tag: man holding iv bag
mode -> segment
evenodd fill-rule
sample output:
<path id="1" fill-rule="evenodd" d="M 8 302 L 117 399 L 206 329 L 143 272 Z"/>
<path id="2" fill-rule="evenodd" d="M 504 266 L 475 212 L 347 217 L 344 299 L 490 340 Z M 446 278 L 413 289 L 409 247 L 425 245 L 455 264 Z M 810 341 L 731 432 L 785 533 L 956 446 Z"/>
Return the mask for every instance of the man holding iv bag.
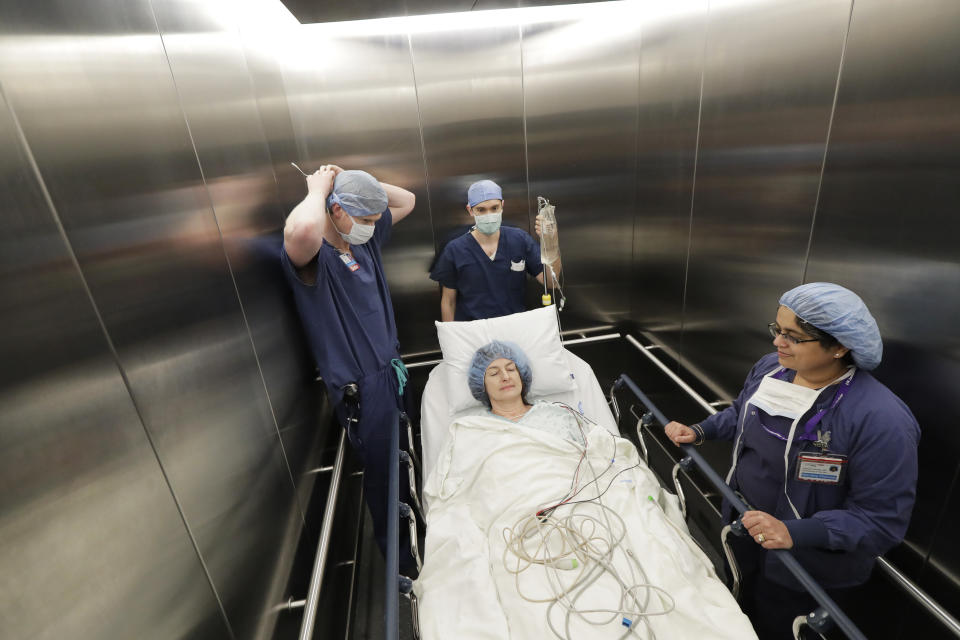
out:
<path id="1" fill-rule="evenodd" d="M 543 285 L 546 270 L 549 284 L 553 286 L 561 270 L 557 243 L 555 222 L 544 220 L 542 215 L 537 215 L 535 227 L 538 236 L 549 235 L 551 251 L 545 254 L 549 264 L 544 265 L 541 259 L 541 247 L 531 235 L 518 228 L 501 225 L 505 203 L 500 186 L 490 180 L 480 180 L 468 188 L 466 210 L 474 219 L 474 226 L 466 233 L 446 245 L 429 276 L 442 285 L 441 304 L 441 317 L 443 321 L 464 321 L 502 316 L 525 311 L 524 298 L 527 275 L 534 277 Z M 546 228 L 551 222 L 553 228 Z"/>

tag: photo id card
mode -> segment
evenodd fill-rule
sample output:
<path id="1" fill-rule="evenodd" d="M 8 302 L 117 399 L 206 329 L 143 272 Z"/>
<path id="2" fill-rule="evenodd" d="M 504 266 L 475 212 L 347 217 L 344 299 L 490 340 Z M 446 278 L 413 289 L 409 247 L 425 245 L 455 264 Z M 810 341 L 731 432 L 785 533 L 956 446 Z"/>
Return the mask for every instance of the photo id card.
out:
<path id="1" fill-rule="evenodd" d="M 825 453 L 799 452 L 798 457 L 796 478 L 801 481 L 828 484 L 838 484 L 842 481 L 848 460 L 846 456 L 841 454 Z"/>
<path id="2" fill-rule="evenodd" d="M 359 266 L 350 254 L 345 253 L 341 253 L 339 257 L 345 265 L 349 268 L 351 272 L 356 272 L 359 268 Z"/>

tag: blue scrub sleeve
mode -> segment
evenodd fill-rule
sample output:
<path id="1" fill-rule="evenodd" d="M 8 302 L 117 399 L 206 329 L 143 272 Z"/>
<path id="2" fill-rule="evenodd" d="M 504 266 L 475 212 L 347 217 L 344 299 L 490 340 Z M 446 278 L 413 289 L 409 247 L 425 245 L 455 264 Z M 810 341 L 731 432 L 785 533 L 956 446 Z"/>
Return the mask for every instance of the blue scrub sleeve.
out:
<path id="1" fill-rule="evenodd" d="M 793 541 L 794 548 L 826 548 L 829 540 L 829 534 L 828 530 L 821 520 L 815 517 L 783 521 Z"/>
<path id="2" fill-rule="evenodd" d="M 316 264 L 317 271 L 316 278 L 312 284 L 308 284 L 301 279 L 297 268 L 292 263 L 284 247 L 281 247 L 281 261 L 284 273 L 287 279 L 294 288 L 298 287 L 315 288 L 322 277 L 325 277 L 325 265 L 318 259 L 319 253 L 312 258 L 311 263 Z"/>
<path id="3" fill-rule="evenodd" d="M 453 259 L 453 254 L 450 243 L 444 249 L 436 263 L 433 270 L 430 274 L 430 278 L 438 282 L 445 287 L 452 289 L 457 289 L 458 282 L 456 265 Z"/>
<path id="4" fill-rule="evenodd" d="M 918 470 L 917 453 L 919 430 L 913 417 L 905 407 L 898 411 L 889 407 L 877 407 L 865 417 L 871 422 L 860 431 L 861 437 L 854 451 L 849 452 L 848 475 L 849 489 L 843 509 L 818 511 L 812 517 L 823 524 L 827 532 L 826 548 L 835 550 L 864 551 L 872 555 L 881 555 L 900 542 L 906 533 L 914 503 Z"/>
<path id="5" fill-rule="evenodd" d="M 373 238 L 381 248 L 388 242 L 392 236 L 393 219 L 391 210 L 388 207 L 383 213 L 381 217 L 376 223 Z"/>
<path id="6" fill-rule="evenodd" d="M 538 276 L 544 269 L 541 259 L 540 252 L 540 247 L 537 241 L 530 235 L 524 232 L 525 250 L 526 255 L 525 259 L 527 273 L 534 277 Z"/>

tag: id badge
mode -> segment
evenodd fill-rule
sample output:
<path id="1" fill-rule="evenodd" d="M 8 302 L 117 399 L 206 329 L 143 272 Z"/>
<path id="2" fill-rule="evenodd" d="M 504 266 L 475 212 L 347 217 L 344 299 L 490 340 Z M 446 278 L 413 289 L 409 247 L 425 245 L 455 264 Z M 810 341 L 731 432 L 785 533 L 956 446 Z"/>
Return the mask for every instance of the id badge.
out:
<path id="1" fill-rule="evenodd" d="M 798 455 L 796 479 L 800 481 L 837 485 L 843 480 L 848 459 L 845 455 L 830 453 L 800 452 Z"/>
<path id="2" fill-rule="evenodd" d="M 351 272 L 356 272 L 359 268 L 359 266 L 350 254 L 345 253 L 341 253 L 339 257 L 344 264 L 349 268 Z"/>

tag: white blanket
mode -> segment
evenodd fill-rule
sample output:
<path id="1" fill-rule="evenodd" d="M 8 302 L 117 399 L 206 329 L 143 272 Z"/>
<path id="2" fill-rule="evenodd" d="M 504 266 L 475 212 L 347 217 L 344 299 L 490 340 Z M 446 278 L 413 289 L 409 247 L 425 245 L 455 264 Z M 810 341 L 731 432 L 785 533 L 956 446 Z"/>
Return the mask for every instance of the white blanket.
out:
<path id="1" fill-rule="evenodd" d="M 430 498 L 424 567 L 415 586 L 420 603 L 421 632 L 424 640 L 509 639 L 538 640 L 554 637 L 547 624 L 548 603 L 531 603 L 518 595 L 516 579 L 504 566 L 504 530 L 543 506 L 553 504 L 569 490 L 582 452 L 575 444 L 540 431 L 525 428 L 495 418 L 478 416 L 456 419 L 423 492 Z M 653 473 L 640 461 L 633 445 L 598 426 L 588 432 L 587 458 L 581 467 L 580 486 L 600 474 L 600 481 L 587 487 L 577 499 L 593 497 L 614 480 L 600 500 L 621 515 L 626 524 L 625 543 L 644 570 L 646 582 L 666 591 L 667 597 L 643 588 L 637 595 L 650 595 L 646 612 L 672 612 L 647 617 L 649 628 L 634 617 L 634 637 L 667 639 L 702 638 L 748 639 L 757 637 L 732 596 L 716 576 L 711 563 L 691 539 L 672 495 L 662 491 Z M 619 587 L 610 579 L 597 580 L 576 603 L 579 608 L 621 610 Z M 534 565 L 520 575 L 521 588 L 528 597 L 551 595 L 550 576 L 574 574 Z M 570 638 L 621 638 L 627 630 L 619 617 L 598 627 L 571 616 Z M 564 632 L 565 610 L 555 606 L 551 614 L 556 628 Z M 617 567 L 623 576 L 630 572 L 625 555 Z M 618 470 L 640 464 L 615 477 Z M 579 507 L 601 511 L 590 503 Z M 605 616 L 587 614 L 594 622 Z"/>

